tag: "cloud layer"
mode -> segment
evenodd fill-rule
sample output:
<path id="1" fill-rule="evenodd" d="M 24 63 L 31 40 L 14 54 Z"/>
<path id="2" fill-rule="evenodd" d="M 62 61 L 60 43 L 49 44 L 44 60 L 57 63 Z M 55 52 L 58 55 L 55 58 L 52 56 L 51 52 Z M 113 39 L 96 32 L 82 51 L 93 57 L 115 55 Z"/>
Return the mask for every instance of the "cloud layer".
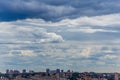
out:
<path id="1" fill-rule="evenodd" d="M 60 42 L 64 41 L 62 37 L 63 36 L 58 35 L 55 33 L 51 32 L 47 32 L 46 29 L 42 28 L 33 27 L 33 28 L 31 27 L 15 25 L 13 23 L 9 23 L 3 22 L 4 23 L 0 23 L 0 38 L 1 36 L 0 42 L 3 43 L 40 43 L 55 42 Z"/>
<path id="2" fill-rule="evenodd" d="M 114 1 L 112 0 L 104 0 L 106 1 L 97 0 L 93 1 L 95 0 L 75 0 L 71 1 L 67 0 L 62 0 L 58 1 L 54 0 L 33 0 L 10 0 L 12 1 L 6 0 L 1 0 L 0 3 L 0 21 L 9 21 L 22 19 L 31 18 L 41 18 L 48 21 L 56 21 L 61 20 L 65 18 L 75 18 L 83 16 L 94 16 L 107 14 L 118 13 L 120 12 L 119 5 L 119 0 Z"/>
<path id="3" fill-rule="evenodd" d="M 9 69 L 19 69 L 21 70 L 25 68 L 30 69 L 32 69 L 38 71 L 38 70 L 42 71 L 49 67 L 50 69 L 61 68 L 66 70 L 68 69 L 72 69 L 76 71 L 80 70 L 81 71 L 88 71 L 107 72 L 114 72 L 118 70 L 120 66 L 119 58 L 120 48 L 119 46 L 120 42 L 120 27 L 119 29 L 120 23 L 119 24 L 120 19 L 120 15 L 118 12 L 117 14 L 113 14 L 97 16 L 92 16 L 90 17 L 86 16 L 73 19 L 65 19 L 57 22 L 47 21 L 46 21 L 42 19 L 30 19 L 20 20 L 8 22 L 0 22 L 0 56 L 0 63 L 2 71 L 8 68 Z"/>

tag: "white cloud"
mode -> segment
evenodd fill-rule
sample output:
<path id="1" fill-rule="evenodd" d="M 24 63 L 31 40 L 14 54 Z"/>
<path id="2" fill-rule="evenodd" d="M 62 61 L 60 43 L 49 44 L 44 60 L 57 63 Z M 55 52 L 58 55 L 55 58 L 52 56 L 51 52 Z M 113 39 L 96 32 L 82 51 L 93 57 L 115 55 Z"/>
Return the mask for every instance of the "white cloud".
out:
<path id="1" fill-rule="evenodd" d="M 25 25 L 21 26 L 17 24 L 15 24 L 17 25 L 13 24 L 17 22 L 3 22 L 5 23 L 0 23 L 0 33 L 1 41 L 4 42 L 19 43 L 37 43 L 46 42 L 44 43 L 49 42 L 60 42 L 64 41 L 62 37 L 62 36 L 59 35 L 53 32 L 47 32 L 46 29 L 32 26 L 28 27 L 30 25 L 26 26 Z M 8 39 L 10 40 L 7 40 Z"/>
<path id="2" fill-rule="evenodd" d="M 60 42 L 64 41 L 62 37 L 59 35 L 54 34 L 56 33 L 46 33 L 45 38 L 41 39 L 40 38 L 40 42 Z"/>
<path id="3" fill-rule="evenodd" d="M 41 27 L 46 28 L 46 27 L 57 28 L 55 27 L 64 28 L 62 29 L 66 28 L 66 31 L 79 32 L 77 31 L 82 32 L 90 33 L 101 32 L 113 32 L 111 33 L 119 32 L 119 30 L 112 30 L 110 27 L 114 28 L 116 25 L 116 27 L 120 26 L 120 22 L 119 24 L 120 18 L 120 13 L 118 13 L 116 14 L 103 15 L 99 16 L 88 17 L 84 16 L 86 17 L 82 17 L 74 19 L 65 19 L 58 22 L 54 22 L 48 21 L 48 22 L 41 19 L 29 19 L 23 20 L 19 20 L 15 23 L 26 25 L 29 26 L 33 26 L 33 25 L 37 27 Z M 63 30 L 59 30 L 57 31 L 61 31 Z M 107 27 L 107 29 L 104 28 Z"/>
<path id="4" fill-rule="evenodd" d="M 80 27 L 87 25 L 94 26 L 104 26 L 109 27 L 113 26 L 120 25 L 119 20 L 120 22 L 120 13 L 118 13 L 116 14 L 103 15 L 99 16 L 87 17 L 86 16 L 74 19 L 64 19 L 58 22 L 54 22 L 48 21 L 48 22 L 41 19 L 30 19 L 22 20 L 18 20 L 17 23 L 22 23 L 23 22 L 24 23 L 37 25 L 42 26 L 40 25 L 45 26 L 59 26 L 60 27 L 65 25 L 71 27 L 77 27 L 75 26 Z"/>
<path id="5" fill-rule="evenodd" d="M 86 17 L 81 17 L 76 19 L 70 20 L 71 19 L 66 19 L 60 22 L 61 23 L 67 24 L 68 25 L 72 27 L 77 26 L 82 26 L 86 25 L 95 26 L 104 26 L 108 27 L 111 26 L 115 26 L 120 25 L 119 20 L 120 22 L 120 14 L 118 13 L 119 14 L 115 14 L 105 15 L 100 16 Z"/>
<path id="6" fill-rule="evenodd" d="M 117 55 L 112 55 L 108 54 L 102 57 L 99 58 L 103 60 L 110 59 L 116 59 L 117 57 Z"/>
<path id="7" fill-rule="evenodd" d="M 34 57 L 32 56 L 37 56 L 33 51 L 29 50 L 21 50 L 21 54 L 18 55 L 23 56 L 29 56 Z"/>
<path id="8" fill-rule="evenodd" d="M 70 57 L 77 58 L 83 58 L 83 57 L 87 58 L 91 56 L 91 49 L 90 48 L 86 48 L 84 49 L 80 49 L 82 50 L 76 49 L 69 49 L 69 53 L 72 53 L 70 55 L 72 56 Z"/>
<path id="9" fill-rule="evenodd" d="M 74 69 L 73 70 L 81 69 L 87 70 L 88 68 L 86 67 L 90 66 L 94 69 L 95 69 L 94 66 L 91 66 L 92 65 L 98 66 L 103 65 L 101 66 L 106 66 L 110 64 L 110 62 L 112 63 L 119 64 L 119 59 L 120 58 L 115 56 L 118 56 L 120 51 L 115 50 L 114 53 L 115 54 L 110 54 L 103 52 L 107 50 L 111 50 L 112 51 L 115 47 L 115 49 L 119 49 L 119 46 L 118 46 L 111 44 L 108 45 L 103 43 L 88 43 L 76 42 L 69 41 L 71 42 L 66 42 L 54 44 L 49 43 L 45 44 L 39 44 L 41 43 L 35 44 L 27 44 L 21 45 L 17 44 L 13 45 L 15 44 L 6 45 L 8 50 L 5 50 L 8 52 L 5 54 L 1 54 L 0 59 L 2 56 L 2 60 L 3 58 L 6 59 L 2 61 L 3 63 L 6 62 L 10 63 L 12 65 L 13 62 L 15 64 L 13 65 L 15 68 L 17 64 L 16 64 L 18 61 L 20 67 L 25 65 L 23 63 L 19 63 L 21 60 L 24 61 L 25 64 L 34 65 L 32 66 L 36 65 L 37 67 L 42 65 L 43 66 L 46 68 L 46 66 L 53 67 L 58 66 L 58 63 L 60 68 L 66 68 L 67 66 L 67 64 L 71 64 L 70 68 Z M 39 61 L 40 61 L 40 63 L 36 63 Z M 116 62 L 117 60 L 118 62 Z"/>
<path id="10" fill-rule="evenodd" d="M 7 58 L 18 57 L 34 57 L 38 55 L 33 51 L 31 50 L 11 50 L 11 52 L 10 50 L 8 54 L 4 54 L 3 57 L 9 57 Z"/>
<path id="11" fill-rule="evenodd" d="M 86 27 L 87 28 L 83 28 L 79 29 L 80 28 L 76 29 L 78 28 L 69 29 L 66 31 L 73 32 L 81 32 L 90 33 L 103 32 L 115 32 L 115 33 L 119 31 L 111 30 L 98 29 L 94 29 Z"/>

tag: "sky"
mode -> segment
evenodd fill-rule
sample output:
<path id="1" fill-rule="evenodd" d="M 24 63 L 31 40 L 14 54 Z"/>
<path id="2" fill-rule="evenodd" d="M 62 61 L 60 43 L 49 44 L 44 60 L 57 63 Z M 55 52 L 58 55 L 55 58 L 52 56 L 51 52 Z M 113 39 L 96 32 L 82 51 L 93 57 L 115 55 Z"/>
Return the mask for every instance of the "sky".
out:
<path id="1" fill-rule="evenodd" d="M 38 71 L 45 71 L 46 68 L 54 69 L 58 68 L 66 70 L 70 69 L 71 70 L 81 72 L 88 71 L 88 72 L 92 71 L 97 72 L 120 72 L 120 35 L 120 4 L 119 6 L 120 0 L 70 0 L 16 0 L 0 0 L 0 66 L 0 71 L 4 73 L 6 69 L 17 69 L 21 70 L 24 69 Z"/>

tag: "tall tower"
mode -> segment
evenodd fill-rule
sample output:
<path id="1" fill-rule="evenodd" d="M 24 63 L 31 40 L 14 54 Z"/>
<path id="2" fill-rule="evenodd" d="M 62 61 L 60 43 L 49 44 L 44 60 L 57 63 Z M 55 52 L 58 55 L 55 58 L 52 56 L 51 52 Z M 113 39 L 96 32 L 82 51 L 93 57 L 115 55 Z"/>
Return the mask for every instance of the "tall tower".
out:
<path id="1" fill-rule="evenodd" d="M 23 69 L 22 73 L 24 73 L 22 74 L 26 73 L 26 69 Z"/>
<path id="2" fill-rule="evenodd" d="M 118 73 L 114 73 L 114 80 L 119 80 L 119 74 Z"/>
<path id="3" fill-rule="evenodd" d="M 9 69 L 7 69 L 6 72 L 6 74 L 9 74 Z"/>
<path id="4" fill-rule="evenodd" d="M 50 73 L 50 69 L 48 67 L 46 70 L 46 73 Z"/>

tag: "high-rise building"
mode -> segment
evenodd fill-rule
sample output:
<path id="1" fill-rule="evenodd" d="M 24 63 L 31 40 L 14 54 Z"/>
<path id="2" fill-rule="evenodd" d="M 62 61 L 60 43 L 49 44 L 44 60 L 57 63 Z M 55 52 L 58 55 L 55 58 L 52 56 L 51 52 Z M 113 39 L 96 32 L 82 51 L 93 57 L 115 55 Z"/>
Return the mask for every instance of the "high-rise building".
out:
<path id="1" fill-rule="evenodd" d="M 21 73 L 17 70 L 14 70 L 13 72 L 14 74 L 18 74 Z"/>
<path id="2" fill-rule="evenodd" d="M 46 70 L 46 73 L 50 73 L 50 69 L 48 67 Z"/>
<path id="3" fill-rule="evenodd" d="M 26 73 L 26 69 L 23 69 L 22 73 Z"/>
<path id="4" fill-rule="evenodd" d="M 60 73 L 60 69 L 56 69 L 56 73 Z"/>
<path id="5" fill-rule="evenodd" d="M 118 73 L 114 73 L 114 80 L 119 80 L 119 74 Z"/>
<path id="6" fill-rule="evenodd" d="M 10 69 L 9 74 L 13 74 L 14 72 L 15 71 L 11 70 Z"/>
<path id="7" fill-rule="evenodd" d="M 32 70 L 30 70 L 29 73 L 34 73 L 34 71 Z"/>
<path id="8" fill-rule="evenodd" d="M 67 72 L 71 72 L 69 69 Z"/>
<path id="9" fill-rule="evenodd" d="M 64 71 L 65 70 L 61 70 L 62 74 Z"/>
<path id="10" fill-rule="evenodd" d="M 7 69 L 6 72 L 6 74 L 9 74 L 9 69 Z"/>

